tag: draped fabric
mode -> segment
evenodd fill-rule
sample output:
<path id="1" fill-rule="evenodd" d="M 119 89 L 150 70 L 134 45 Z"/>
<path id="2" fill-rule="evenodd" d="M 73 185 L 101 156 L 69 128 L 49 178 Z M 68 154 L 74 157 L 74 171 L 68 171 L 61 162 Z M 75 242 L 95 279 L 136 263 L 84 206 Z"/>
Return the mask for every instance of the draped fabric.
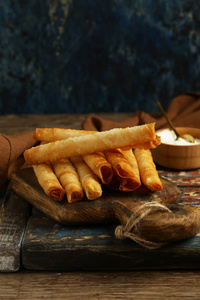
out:
<path id="1" fill-rule="evenodd" d="M 200 128 L 200 93 L 193 92 L 189 92 L 178 96 L 173 99 L 170 103 L 166 111 L 173 124 L 177 127 L 189 127 Z M 119 122 L 112 121 L 110 120 L 106 120 L 100 117 L 94 115 L 89 117 L 83 122 L 82 127 L 85 130 L 95 130 L 102 131 L 107 130 L 118 127 L 124 128 L 125 127 L 130 126 L 143 125 L 142 124 L 155 122 L 155 128 L 156 130 L 169 127 L 167 122 L 164 116 L 158 117 L 157 118 L 151 114 L 143 111 L 136 111 L 136 113 L 132 116 Z"/>

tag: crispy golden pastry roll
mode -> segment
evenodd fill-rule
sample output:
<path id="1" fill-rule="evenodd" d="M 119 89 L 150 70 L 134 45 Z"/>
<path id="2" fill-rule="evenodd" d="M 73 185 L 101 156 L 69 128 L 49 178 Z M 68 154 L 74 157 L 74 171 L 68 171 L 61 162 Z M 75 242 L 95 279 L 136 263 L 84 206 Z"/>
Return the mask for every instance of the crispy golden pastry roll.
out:
<path id="1" fill-rule="evenodd" d="M 130 164 L 134 173 L 134 174 L 133 178 L 134 177 L 136 182 L 138 182 L 138 188 L 141 184 L 140 175 L 137 161 L 132 149 L 126 150 L 120 149 L 120 150 L 123 155 L 127 160 Z"/>
<path id="2" fill-rule="evenodd" d="M 71 162 L 67 159 L 62 159 L 52 163 L 53 168 L 55 173 L 61 184 L 65 190 L 68 202 L 70 203 L 82 200 L 82 199 L 84 195 L 82 187 L 80 182 L 79 177 L 74 167 Z"/>
<path id="3" fill-rule="evenodd" d="M 96 152 L 98 153 L 94 153 L 83 155 L 83 158 L 85 162 L 93 172 L 101 181 L 104 184 L 108 184 L 111 180 L 113 176 L 113 170 L 111 164 L 107 161 L 103 152 Z"/>
<path id="4" fill-rule="evenodd" d="M 128 178 L 120 178 L 120 181 L 119 190 L 126 192 L 134 191 L 134 190 L 138 189 L 141 185 L 141 183 L 137 181 L 136 181 L 134 177 L 128 177 L 130 178 L 126 177 Z"/>
<path id="5" fill-rule="evenodd" d="M 121 149 L 112 149 L 104 152 L 105 154 L 105 156 L 108 161 L 112 166 L 114 170 L 118 176 L 123 178 L 132 177 L 134 176 L 134 172 L 132 167 L 128 161 L 123 155 L 120 150 Z"/>
<path id="6" fill-rule="evenodd" d="M 125 128 L 117 128 L 106 131 L 100 132 L 96 132 L 92 134 L 83 135 L 83 136 L 69 138 L 64 140 L 52 142 L 27 149 L 24 153 L 24 157 L 27 164 L 30 165 L 36 164 L 49 161 L 53 162 L 60 159 L 67 158 L 80 155 L 81 156 L 86 154 L 91 153 L 113 149 L 120 147 L 139 148 L 146 148 L 144 149 L 154 148 L 160 144 L 160 137 L 156 135 L 155 130 L 155 123 L 150 123 L 152 124 L 148 124 Z"/>
<path id="7" fill-rule="evenodd" d="M 70 160 L 75 168 L 79 176 L 80 181 L 82 185 L 84 191 L 86 195 L 89 200 L 93 200 L 100 197 L 102 194 L 102 188 L 100 183 L 97 177 L 88 166 L 85 162 L 81 156 L 74 156 L 76 157 L 71 157 Z"/>
<path id="8" fill-rule="evenodd" d="M 91 134 L 95 132 L 96 131 L 89 131 L 72 129 L 56 128 L 36 128 L 34 133 L 33 137 L 39 141 L 52 142 L 59 140 L 63 140 L 68 138 L 71 137 L 84 136 L 82 135 Z"/>
<path id="9" fill-rule="evenodd" d="M 102 151 L 97 153 L 93 153 L 84 155 L 83 158 L 87 164 L 93 172 L 101 180 L 103 184 L 108 184 L 112 178 L 113 174 L 112 166 L 110 164 L 106 159 Z M 51 142 L 58 140 L 62 140 L 70 137 L 74 137 L 95 133 L 95 131 L 75 130 L 71 129 L 51 128 L 36 128 L 34 135 L 34 138 L 39 139 L 37 140 Z"/>
<path id="10" fill-rule="evenodd" d="M 40 185 L 43 189 L 46 194 L 51 198 L 56 201 L 61 201 L 63 198 L 65 194 L 65 191 L 61 185 L 54 172 L 51 166 L 47 163 L 42 163 L 44 164 L 33 165 L 33 169 L 36 176 Z"/>
<path id="11" fill-rule="evenodd" d="M 119 150 L 127 160 L 130 164 L 133 169 L 135 174 L 136 174 L 138 178 L 140 177 L 139 173 L 138 164 L 132 149 L 125 150 L 121 149 L 119 149 Z"/>
<path id="12" fill-rule="evenodd" d="M 119 185 L 118 189 L 122 191 L 126 191 L 126 192 L 135 190 L 140 187 L 141 183 L 136 159 L 132 157 L 131 156 L 132 150 L 126 150 L 122 151 L 121 149 L 115 149 L 113 150 L 109 150 L 105 151 L 105 155 L 107 159 L 111 164 L 115 173 L 115 177 L 112 182 L 110 186 L 116 187 L 114 188 L 115 190 L 117 185 Z M 131 163 L 128 161 L 131 160 Z"/>
<path id="13" fill-rule="evenodd" d="M 108 184 L 112 178 L 113 174 L 112 166 L 110 164 L 106 159 L 102 151 L 97 153 L 93 153 L 84 155 L 83 158 L 87 164 L 93 172 L 101 180 L 103 184 Z M 54 142 L 52 141 L 67 139 L 65 138 L 80 136 L 95 133 L 95 131 L 75 130 L 71 129 L 51 128 L 36 128 L 34 135 L 35 138 L 41 141 Z"/>
<path id="14" fill-rule="evenodd" d="M 152 191 L 158 191 L 163 189 L 162 183 L 160 179 L 155 165 L 153 161 L 152 155 L 150 150 L 139 149 L 135 149 L 134 152 L 138 165 L 140 174 L 141 180 L 146 187 Z"/>

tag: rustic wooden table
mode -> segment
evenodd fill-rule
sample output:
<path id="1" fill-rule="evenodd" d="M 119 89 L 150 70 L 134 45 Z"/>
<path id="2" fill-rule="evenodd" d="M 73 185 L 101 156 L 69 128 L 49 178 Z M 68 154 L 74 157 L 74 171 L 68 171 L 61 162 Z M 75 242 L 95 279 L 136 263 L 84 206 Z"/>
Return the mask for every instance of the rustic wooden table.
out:
<path id="1" fill-rule="evenodd" d="M 79 271 L 75 272 L 45 271 L 33 271 L 22 269 L 16 272 L 6 272 L 0 273 L 0 299 L 95 299 L 192 299 L 200 299 L 200 268 L 194 269 L 186 268 L 188 269 L 149 270 L 115 271 L 114 269 L 109 271 Z M 66 126 L 72 128 L 80 129 L 82 121 L 86 118 L 87 115 L 66 115 L 14 115 L 0 116 L 0 123 L 1 133 L 7 134 L 27 130 L 33 130 L 37 127 L 53 127 Z M 122 120 L 132 114 L 101 114 L 102 117 L 114 120 Z"/>

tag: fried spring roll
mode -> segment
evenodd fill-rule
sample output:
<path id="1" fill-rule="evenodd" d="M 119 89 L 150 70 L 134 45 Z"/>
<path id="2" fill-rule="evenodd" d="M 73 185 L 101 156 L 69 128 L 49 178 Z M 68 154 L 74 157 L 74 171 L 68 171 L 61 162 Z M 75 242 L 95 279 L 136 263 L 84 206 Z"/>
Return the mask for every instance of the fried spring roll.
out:
<path id="1" fill-rule="evenodd" d="M 84 191 L 86 195 L 89 200 L 93 200 L 100 197 L 102 194 L 102 190 L 101 185 L 98 179 L 85 162 L 82 157 L 78 156 L 74 157 L 71 157 L 70 160 L 75 168 L 79 176 L 80 181 L 82 185 Z"/>
<path id="2" fill-rule="evenodd" d="M 34 133 L 33 137 L 39 141 L 53 142 L 59 140 L 63 140 L 68 138 L 71 137 L 83 136 L 83 135 L 95 133 L 95 131 L 89 131 L 72 129 L 56 128 L 36 128 Z"/>
<path id="3" fill-rule="evenodd" d="M 94 153 L 83 155 L 83 158 L 86 163 L 96 176 L 100 179 L 103 184 L 109 184 L 113 176 L 113 170 L 111 164 L 106 160 L 105 155 L 101 152 L 96 152 L 98 153 Z"/>
<path id="4" fill-rule="evenodd" d="M 54 172 L 52 168 L 49 164 L 45 163 L 37 165 L 33 165 L 33 169 L 35 174 L 37 178 L 39 183 L 43 189 L 46 194 L 51 198 L 56 201 L 61 201 L 63 198 L 65 194 L 65 191 L 61 185 Z"/>
<path id="5" fill-rule="evenodd" d="M 119 191 L 130 192 L 135 190 L 140 187 L 135 183 L 135 182 L 134 178 L 121 178 L 114 172 L 113 178 L 112 178 L 111 182 L 107 185 L 108 187 L 109 188 L 116 191 L 117 190 Z"/>
<path id="6" fill-rule="evenodd" d="M 119 177 L 118 181 L 120 181 L 119 188 L 119 190 L 129 192 L 127 191 L 131 191 L 135 190 L 140 187 L 141 184 L 137 162 L 132 152 L 132 149 L 128 150 L 114 149 L 115 150 L 111 150 L 105 151 L 105 155 L 107 159 L 111 164 L 115 172 L 115 178 L 112 183 L 113 186 L 114 181 L 116 185 L 117 181 L 117 176 Z"/>
<path id="7" fill-rule="evenodd" d="M 120 178 L 120 181 L 119 190 L 126 192 L 127 192 L 133 191 L 137 189 L 142 185 L 136 181 L 134 177 L 128 177 L 130 178 L 126 177 L 128 178 Z"/>
<path id="8" fill-rule="evenodd" d="M 57 177 L 61 183 L 61 184 L 65 190 L 67 198 L 67 199 L 69 203 L 79 201 L 83 198 L 84 195 L 82 187 L 77 173 L 74 167 L 71 162 L 67 159 L 62 159 L 52 163 L 53 168 Z"/>
<path id="9" fill-rule="evenodd" d="M 134 154 L 133 155 L 133 151 L 132 149 L 126 150 L 124 150 L 120 149 L 120 150 L 123 155 L 127 160 L 130 164 L 134 173 L 134 177 L 136 182 L 138 183 L 138 188 L 141 184 L 140 175 L 137 161 Z"/>
<path id="10" fill-rule="evenodd" d="M 135 149 L 134 152 L 138 165 L 141 179 L 144 185 L 149 189 L 154 192 L 154 191 L 158 191 L 163 189 L 162 183 L 160 179 L 155 165 L 153 161 L 152 155 L 150 150 L 139 149 Z"/>
<path id="11" fill-rule="evenodd" d="M 156 135 L 155 130 L 155 122 L 150 124 L 140 125 L 139 126 L 124 128 L 117 128 L 106 131 L 100 132 L 96 132 L 93 134 L 89 134 L 82 136 L 70 138 L 64 140 L 52 142 L 47 144 L 41 145 L 27 149 L 24 153 L 24 157 L 27 164 L 30 165 L 37 164 L 48 161 L 53 162 L 60 159 L 67 158 L 80 155 L 81 156 L 86 154 L 91 153 L 108 150 L 109 149 L 121 148 L 125 147 L 132 148 L 142 148 L 146 149 L 153 148 L 160 144 L 160 137 Z"/>
<path id="12" fill-rule="evenodd" d="M 130 164 L 127 160 L 123 155 L 120 150 L 121 149 L 111 149 L 113 150 L 108 150 L 104 152 L 107 160 L 112 166 L 117 175 L 122 178 L 132 177 L 134 176 L 134 172 Z"/>
<path id="13" fill-rule="evenodd" d="M 103 184 L 107 184 L 111 181 L 113 174 L 112 166 L 110 164 L 106 159 L 104 154 L 102 153 L 104 152 L 97 152 L 99 153 L 94 153 L 83 155 L 83 158 L 86 163 L 97 177 L 100 179 Z M 81 136 L 89 134 L 94 134 L 95 132 L 96 131 L 75 130 L 71 129 L 51 128 L 36 128 L 35 132 L 34 133 L 34 138 L 35 138 L 41 141 L 52 142 L 54 141 L 66 139 L 70 137 L 74 137 Z"/>

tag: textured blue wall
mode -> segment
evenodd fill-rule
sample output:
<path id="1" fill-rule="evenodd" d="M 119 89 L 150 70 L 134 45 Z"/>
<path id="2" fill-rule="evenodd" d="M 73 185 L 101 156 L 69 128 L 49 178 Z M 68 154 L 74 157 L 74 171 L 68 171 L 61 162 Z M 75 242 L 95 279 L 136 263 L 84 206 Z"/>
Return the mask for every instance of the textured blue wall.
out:
<path id="1" fill-rule="evenodd" d="M 200 91 L 200 1 L 192 0 L 76 0 L 0 0 L 0 113 L 57 113 L 128 112 L 137 110 L 154 111 L 158 109 L 154 101 L 159 100 L 166 106 L 173 97 L 186 91 Z"/>

